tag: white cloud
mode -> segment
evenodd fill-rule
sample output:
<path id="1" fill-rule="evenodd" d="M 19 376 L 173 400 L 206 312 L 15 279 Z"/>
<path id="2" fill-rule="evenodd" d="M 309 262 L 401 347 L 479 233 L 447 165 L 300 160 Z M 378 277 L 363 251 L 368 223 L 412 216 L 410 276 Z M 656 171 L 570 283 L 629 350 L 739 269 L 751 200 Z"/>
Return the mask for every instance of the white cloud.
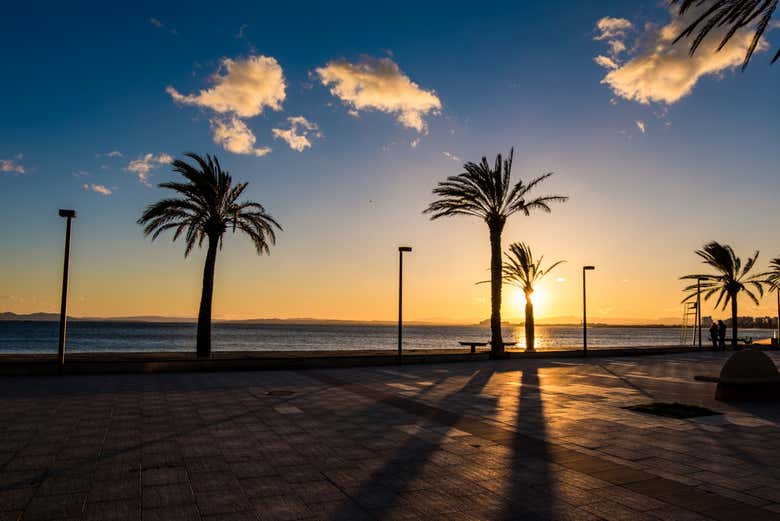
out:
<path id="1" fill-rule="evenodd" d="M 610 45 L 610 53 L 617 47 L 611 42 L 618 42 L 621 49 L 631 48 L 625 60 L 620 58 L 620 52 L 610 55 L 611 62 L 597 56 L 595 61 L 610 70 L 602 80 L 617 96 L 644 104 L 655 102 L 671 104 L 690 94 L 700 78 L 709 75 L 717 75 L 741 66 L 752 37 L 751 27 L 747 27 L 738 31 L 724 48 L 718 52 L 717 48 L 728 28 L 716 28 L 702 43 L 693 57 L 689 56 L 690 41 L 683 40 L 674 46 L 674 39 L 692 22 L 701 15 L 701 8 L 688 10 L 683 17 L 677 16 L 676 10 L 672 10 L 672 21 L 661 28 L 648 23 L 632 47 L 626 44 L 627 35 L 632 26 L 624 19 L 604 18 L 597 23 L 597 40 L 606 40 Z M 763 38 L 756 51 L 762 51 L 769 47 Z"/>
<path id="2" fill-rule="evenodd" d="M 158 19 L 154 17 L 150 17 L 148 20 L 149 23 L 155 27 L 166 31 L 175 36 L 177 36 L 178 32 L 176 29 L 167 27 L 165 24 Z"/>
<path id="3" fill-rule="evenodd" d="M 72 174 L 73 176 L 79 178 L 83 177 L 87 177 L 89 176 L 89 172 L 82 170 L 75 170 L 77 171 L 73 171 Z"/>
<path id="4" fill-rule="evenodd" d="M 162 165 L 171 163 L 173 161 L 173 157 L 164 153 L 159 154 L 147 153 L 130 162 L 125 168 L 125 170 L 135 174 L 140 181 L 147 186 L 151 186 L 149 179 L 149 175 L 152 170 L 157 168 Z"/>
<path id="5" fill-rule="evenodd" d="M 259 56 L 251 56 L 245 59 L 222 58 L 220 70 L 211 77 L 214 84 L 213 88 L 201 90 L 198 94 L 183 95 L 170 85 L 165 90 L 177 102 L 211 109 L 219 113 L 232 113 L 240 117 L 253 117 L 261 114 L 266 107 L 276 111 L 281 110 L 285 95 L 286 84 L 281 66 L 273 57 Z"/>
<path id="6" fill-rule="evenodd" d="M 439 114 L 442 106 L 441 102 L 434 91 L 422 89 L 400 70 L 398 66 L 389 58 L 381 58 L 363 57 L 359 62 L 354 64 L 342 59 L 331 62 L 315 70 L 323 85 L 330 88 L 330 92 L 355 111 L 366 110 L 377 110 L 395 115 L 398 122 L 407 127 L 424 133 L 428 128 L 424 117 Z"/>
<path id="7" fill-rule="evenodd" d="M 92 191 L 104 196 L 108 196 L 112 194 L 112 190 L 108 188 L 103 185 L 97 184 L 84 184 L 83 189 L 87 191 Z"/>
<path id="8" fill-rule="evenodd" d="M 643 134 L 646 132 L 646 126 L 644 122 L 640 120 L 636 120 L 635 123 L 640 132 Z"/>
<path id="9" fill-rule="evenodd" d="M 215 118 L 210 120 L 213 137 L 214 142 L 220 145 L 228 151 L 239 154 L 250 154 L 260 157 L 267 154 L 272 150 L 268 147 L 255 148 L 256 138 L 254 134 L 242 120 L 235 116 L 227 118 Z"/>
<path id="10" fill-rule="evenodd" d="M 411 148 L 415 148 L 420 144 L 421 140 L 420 138 L 415 138 L 411 140 L 409 144 Z"/>
<path id="11" fill-rule="evenodd" d="M 454 161 L 459 162 L 462 160 L 457 156 L 452 154 L 452 153 L 445 151 L 441 153 L 449 159 L 453 160 Z"/>
<path id="12" fill-rule="evenodd" d="M 619 68 L 618 63 L 613 59 L 607 56 L 602 55 L 598 55 L 593 59 L 597 64 L 607 69 L 615 69 Z"/>
<path id="13" fill-rule="evenodd" d="M 23 158 L 23 154 L 18 154 L 15 158 L 11 159 L 0 159 L 0 172 L 5 173 L 23 174 L 26 172 L 26 168 L 24 166 L 21 162 Z"/>
<path id="14" fill-rule="evenodd" d="M 123 154 L 118 150 L 113 150 L 108 152 L 102 153 L 99 152 L 95 154 L 96 159 L 97 158 L 105 157 L 112 158 L 122 158 Z"/>
<path id="15" fill-rule="evenodd" d="M 287 120 L 290 124 L 290 129 L 273 128 L 272 132 L 275 138 L 283 139 L 289 145 L 291 149 L 301 152 L 312 145 L 311 140 L 317 138 L 321 138 L 322 134 L 318 131 L 318 127 L 315 123 L 308 121 L 304 116 L 297 116 L 293 117 L 288 117 Z"/>

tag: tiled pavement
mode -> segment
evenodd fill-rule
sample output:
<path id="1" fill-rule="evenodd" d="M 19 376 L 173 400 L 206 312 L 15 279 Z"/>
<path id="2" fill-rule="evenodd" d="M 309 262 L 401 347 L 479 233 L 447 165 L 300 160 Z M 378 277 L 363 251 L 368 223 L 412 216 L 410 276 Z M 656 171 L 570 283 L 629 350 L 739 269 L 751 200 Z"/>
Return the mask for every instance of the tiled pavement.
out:
<path id="1" fill-rule="evenodd" d="M 88 520 L 443 519 L 715 519 L 749 521 L 780 518 L 780 409 L 776 404 L 726 405 L 713 401 L 714 385 L 692 381 L 693 374 L 716 373 L 728 354 L 706 353 L 658 357 L 554 360 L 516 360 L 438 365 L 285 372 L 0 378 L 0 521 L 84 519 Z M 676 400 L 708 406 L 724 415 L 693 420 L 664 419 L 627 411 L 622 406 L 654 400 Z"/>

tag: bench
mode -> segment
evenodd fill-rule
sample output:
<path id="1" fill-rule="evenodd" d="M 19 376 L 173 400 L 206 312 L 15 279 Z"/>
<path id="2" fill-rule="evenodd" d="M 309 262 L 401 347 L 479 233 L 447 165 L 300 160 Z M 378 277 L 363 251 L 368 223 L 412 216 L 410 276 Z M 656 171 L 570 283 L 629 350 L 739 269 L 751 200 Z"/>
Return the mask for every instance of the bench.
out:
<path id="1" fill-rule="evenodd" d="M 488 345 L 488 342 L 476 342 L 462 341 L 458 343 L 462 346 L 469 346 L 470 348 L 470 353 L 475 355 L 476 351 L 476 347 L 484 347 Z"/>
<path id="2" fill-rule="evenodd" d="M 461 341 L 458 343 L 462 346 L 466 346 L 470 347 L 470 353 L 475 355 L 476 351 L 476 347 L 485 347 L 493 342 L 477 342 L 465 341 Z M 515 346 L 517 342 L 504 342 L 503 345 L 506 346 Z"/>

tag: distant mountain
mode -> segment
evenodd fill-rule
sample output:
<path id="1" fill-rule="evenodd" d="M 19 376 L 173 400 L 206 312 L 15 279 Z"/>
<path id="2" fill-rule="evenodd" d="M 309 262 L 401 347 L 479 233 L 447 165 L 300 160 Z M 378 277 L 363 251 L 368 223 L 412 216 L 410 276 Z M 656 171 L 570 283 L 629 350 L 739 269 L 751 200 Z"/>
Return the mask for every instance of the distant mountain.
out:
<path id="1" fill-rule="evenodd" d="M 59 321 L 59 313 L 40 313 L 24 314 L 24 315 L 11 312 L 2 312 L 0 315 L 0 321 Z"/>

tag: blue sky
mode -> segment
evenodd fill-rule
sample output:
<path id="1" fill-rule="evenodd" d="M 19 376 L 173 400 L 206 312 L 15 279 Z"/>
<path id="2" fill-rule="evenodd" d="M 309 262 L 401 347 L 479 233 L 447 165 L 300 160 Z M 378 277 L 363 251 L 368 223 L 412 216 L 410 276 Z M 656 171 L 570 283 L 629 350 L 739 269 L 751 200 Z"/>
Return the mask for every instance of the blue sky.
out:
<path id="1" fill-rule="evenodd" d="M 487 288 L 474 286 L 487 265 L 487 234 L 482 223 L 459 220 L 431 223 L 421 214 L 437 181 L 460 172 L 461 162 L 515 149 L 515 175 L 526 178 L 555 170 L 546 190 L 573 196 L 552 214 L 513 220 L 504 241 L 525 240 L 550 257 L 569 259 L 560 283 L 550 282 L 547 315 L 574 315 L 577 311 L 576 268 L 584 262 L 602 267 L 594 283 L 598 314 L 607 317 L 674 317 L 681 314 L 678 275 L 699 269 L 692 251 L 712 239 L 731 243 L 743 257 L 760 248 L 764 261 L 780 254 L 773 218 L 778 190 L 776 97 L 779 68 L 769 66 L 767 52 L 758 53 L 746 72 L 711 65 L 725 55 L 704 55 L 694 66 L 665 54 L 660 62 L 694 83 L 688 92 L 661 83 L 665 69 L 636 77 L 630 67 L 653 57 L 646 44 L 672 19 L 667 9 L 652 2 L 608 2 L 518 2 L 485 5 L 407 2 L 392 5 L 302 3 L 291 6 L 221 2 L 200 5 L 140 3 L 122 6 L 9 6 L 0 23 L 0 51 L 5 73 L 0 89 L 0 158 L 8 171 L 0 173 L 0 240 L 0 308 L 23 312 L 56 309 L 62 226 L 55 214 L 60 206 L 79 210 L 74 237 L 74 314 L 142 314 L 192 315 L 197 306 L 201 257 L 182 260 L 183 246 L 163 240 L 151 245 L 135 223 L 143 207 L 163 195 L 159 189 L 146 186 L 128 166 L 151 155 L 148 183 L 154 186 L 172 176 L 156 159 L 191 151 L 216 154 L 236 178 L 250 181 L 248 196 L 263 203 L 286 228 L 270 258 L 256 258 L 246 240 L 229 241 L 218 266 L 217 316 L 310 316 L 373 319 L 391 318 L 394 304 L 394 247 L 404 241 L 415 245 L 416 274 L 410 275 L 410 318 L 467 321 L 487 317 Z M 226 74 L 225 58 L 239 64 L 260 57 L 272 59 L 283 73 L 285 88 L 278 110 L 260 103 L 258 115 L 238 117 L 202 104 L 175 101 L 166 87 L 188 97 L 215 87 L 214 74 Z M 333 94 L 317 70 L 336 62 L 354 67 L 391 63 L 417 90 L 401 93 L 388 110 Z M 238 119 L 255 138 L 252 150 L 271 147 L 268 154 L 237 153 L 214 141 L 214 122 Z M 416 113 L 424 126 L 404 124 L 397 105 L 420 93 L 437 98 L 441 108 Z M 294 150 L 271 129 L 290 129 L 289 117 L 302 117 L 312 125 L 309 148 Z M 609 70 L 594 62 L 597 56 L 610 56 L 619 75 L 604 83 Z M 626 50 L 610 54 L 610 41 L 625 42 Z M 624 22 L 598 28 L 596 23 L 606 17 Z M 392 89 L 379 84 L 378 93 L 393 98 Z M 149 298 L 162 284 L 164 296 Z M 758 312 L 773 310 L 769 299 Z M 766 37 L 776 44 L 777 30 Z"/>

